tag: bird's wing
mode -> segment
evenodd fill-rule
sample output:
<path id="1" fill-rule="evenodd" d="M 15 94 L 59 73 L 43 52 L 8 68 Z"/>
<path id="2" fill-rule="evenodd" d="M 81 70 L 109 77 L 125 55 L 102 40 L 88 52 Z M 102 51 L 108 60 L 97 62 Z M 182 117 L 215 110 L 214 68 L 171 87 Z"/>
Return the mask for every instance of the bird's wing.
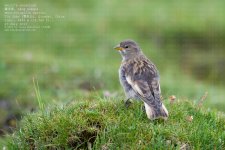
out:
<path id="1" fill-rule="evenodd" d="M 148 81 L 139 78 L 139 79 L 132 78 L 131 76 L 126 76 L 126 79 L 129 84 L 132 88 L 138 97 L 150 106 L 157 109 L 158 107 L 158 110 L 161 106 L 160 95 L 160 90 L 159 79 L 155 78 L 151 79 L 153 80 Z"/>
<path id="2" fill-rule="evenodd" d="M 146 113 L 149 119 L 154 119 L 160 117 L 164 117 L 165 120 L 168 116 L 168 112 L 164 105 L 162 103 L 160 99 L 160 90 L 159 79 L 154 79 L 152 80 L 150 86 L 149 83 L 147 81 L 140 79 L 136 80 L 132 80 L 131 77 L 127 76 L 126 80 L 131 86 L 133 90 L 139 98 L 143 101 L 145 105 Z"/>

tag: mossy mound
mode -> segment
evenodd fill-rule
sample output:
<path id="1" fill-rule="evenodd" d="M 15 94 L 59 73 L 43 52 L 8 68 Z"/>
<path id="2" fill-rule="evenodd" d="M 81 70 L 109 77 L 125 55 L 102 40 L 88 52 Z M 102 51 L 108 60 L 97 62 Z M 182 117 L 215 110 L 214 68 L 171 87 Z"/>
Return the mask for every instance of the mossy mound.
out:
<path id="1" fill-rule="evenodd" d="M 12 142 L 8 144 L 9 148 L 18 149 L 105 149 L 181 149 L 179 148 L 188 149 L 225 149 L 225 120 L 222 116 L 218 116 L 216 112 L 207 111 L 188 101 L 177 101 L 171 104 L 172 103 L 165 102 L 170 114 L 168 121 L 157 120 L 153 121 L 148 120 L 142 109 L 142 104 L 139 102 L 135 102 L 128 108 L 125 107 L 123 101 L 98 99 L 97 100 L 78 102 L 62 107 L 56 107 L 48 111 L 41 111 L 25 116 L 21 123 L 21 127 L 12 137 Z"/>

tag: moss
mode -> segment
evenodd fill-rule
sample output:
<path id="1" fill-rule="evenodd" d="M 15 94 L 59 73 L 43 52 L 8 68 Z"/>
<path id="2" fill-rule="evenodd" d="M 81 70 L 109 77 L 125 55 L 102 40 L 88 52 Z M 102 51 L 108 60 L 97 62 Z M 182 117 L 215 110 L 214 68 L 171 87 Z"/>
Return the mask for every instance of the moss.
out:
<path id="1" fill-rule="evenodd" d="M 157 149 L 175 149 L 183 147 L 184 148 L 197 148 L 210 149 L 214 148 L 219 149 L 225 148 L 225 125 L 225 119 L 216 115 L 216 112 L 210 112 L 196 106 L 188 101 L 182 101 L 171 104 L 166 104 L 171 115 L 167 121 L 158 120 L 152 121 L 148 120 L 142 109 L 141 103 L 135 101 L 129 108 L 125 108 L 122 101 L 112 100 L 97 99 L 90 101 L 77 102 L 71 105 L 60 108 L 56 107 L 51 110 L 44 112 L 38 112 L 25 116 L 21 123 L 21 128 L 12 136 L 12 140 L 9 146 L 20 149 L 87 149 L 91 147 L 95 149 L 146 149 L 150 148 Z M 193 119 L 188 119 L 191 115 Z"/>

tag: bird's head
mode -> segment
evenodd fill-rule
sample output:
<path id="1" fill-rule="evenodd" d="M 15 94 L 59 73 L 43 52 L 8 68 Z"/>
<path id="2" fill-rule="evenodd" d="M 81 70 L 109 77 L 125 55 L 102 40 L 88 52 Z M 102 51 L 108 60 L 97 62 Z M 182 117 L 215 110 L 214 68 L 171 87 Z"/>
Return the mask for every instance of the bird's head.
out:
<path id="1" fill-rule="evenodd" d="M 119 51 L 123 58 L 123 59 L 127 59 L 134 58 L 134 57 L 139 55 L 140 53 L 141 55 L 141 50 L 137 43 L 135 41 L 131 40 L 125 40 L 121 42 L 120 41 L 120 45 L 119 43 L 115 48 L 114 46 L 114 49 Z"/>

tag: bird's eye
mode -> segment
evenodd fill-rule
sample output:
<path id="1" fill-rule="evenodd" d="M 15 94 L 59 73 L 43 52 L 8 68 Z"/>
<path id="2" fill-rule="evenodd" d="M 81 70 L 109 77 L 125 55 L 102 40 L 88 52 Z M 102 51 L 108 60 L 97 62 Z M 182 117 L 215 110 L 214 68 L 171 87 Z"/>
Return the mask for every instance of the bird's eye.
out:
<path id="1" fill-rule="evenodd" d="M 128 48 L 128 45 L 126 45 L 125 48 Z"/>

